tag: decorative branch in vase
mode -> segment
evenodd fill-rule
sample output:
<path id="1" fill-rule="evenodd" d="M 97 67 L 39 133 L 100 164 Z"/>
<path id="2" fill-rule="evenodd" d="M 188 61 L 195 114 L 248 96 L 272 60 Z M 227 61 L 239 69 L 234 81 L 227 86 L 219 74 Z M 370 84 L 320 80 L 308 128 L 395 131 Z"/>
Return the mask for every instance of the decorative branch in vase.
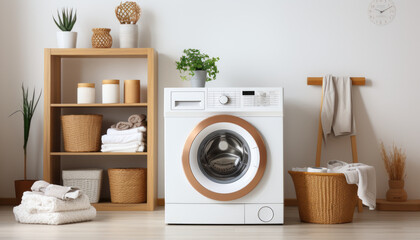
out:
<path id="1" fill-rule="evenodd" d="M 388 174 L 389 180 L 389 189 L 386 194 L 386 200 L 393 202 L 403 202 L 407 200 L 407 194 L 404 188 L 405 171 L 406 163 L 406 156 L 405 151 L 398 147 L 394 144 L 392 148 L 388 153 L 382 141 L 380 146 L 381 150 L 381 156 L 384 162 L 385 168 Z"/>
<path id="2" fill-rule="evenodd" d="M 138 28 L 137 23 L 140 17 L 141 13 L 141 9 L 137 3 L 128 1 L 123 3 L 117 6 L 115 10 L 116 16 L 120 23 L 120 31 L 119 35 L 120 39 L 120 48 L 138 48 Z"/>
<path id="3" fill-rule="evenodd" d="M 15 180 L 15 191 L 17 199 L 21 199 L 22 195 L 24 191 L 29 191 L 31 186 L 36 180 L 27 180 L 27 147 L 29 139 L 30 130 L 32 118 L 38 105 L 40 98 L 42 94 L 42 90 L 37 98 L 35 96 L 35 90 L 34 88 L 31 98 L 29 95 L 29 90 L 25 88 L 22 83 L 22 98 L 23 100 L 21 109 L 16 111 L 9 116 L 11 116 L 17 113 L 21 113 L 23 117 L 24 137 L 24 143 L 23 147 L 24 153 L 24 180 Z"/>

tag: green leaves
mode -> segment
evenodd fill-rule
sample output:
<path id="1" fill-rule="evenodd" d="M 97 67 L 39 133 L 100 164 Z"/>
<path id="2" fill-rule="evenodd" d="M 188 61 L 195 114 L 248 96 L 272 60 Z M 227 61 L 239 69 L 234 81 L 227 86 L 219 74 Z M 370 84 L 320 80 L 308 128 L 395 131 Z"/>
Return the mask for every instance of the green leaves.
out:
<path id="1" fill-rule="evenodd" d="M 25 88 L 23 84 L 22 85 L 22 94 L 23 104 L 21 108 L 21 109 L 16 111 L 9 116 L 11 116 L 19 112 L 22 113 L 24 121 L 24 145 L 23 147 L 26 152 L 26 149 L 29 138 L 29 135 L 31 123 L 31 121 L 42 94 L 42 90 L 36 100 L 35 97 L 35 89 L 33 90 L 32 97 L 29 97 L 29 90 Z"/>
<path id="2" fill-rule="evenodd" d="M 199 70 L 203 70 L 207 71 L 208 75 L 206 81 L 211 81 L 216 79 L 216 76 L 219 72 L 217 67 L 215 63 L 221 59 L 218 57 L 214 58 L 210 58 L 207 54 L 203 54 L 197 49 L 184 49 L 184 54 L 179 61 L 176 61 L 177 69 L 182 74 L 187 71 L 190 72 L 187 74 L 194 77 L 194 71 Z M 186 80 L 187 76 L 183 75 L 185 76 L 181 76 L 181 79 Z"/>
<path id="3" fill-rule="evenodd" d="M 77 19 L 77 11 L 73 12 L 73 9 L 67 9 L 63 8 L 61 13 L 61 17 L 58 9 L 57 12 L 58 22 L 54 17 L 53 15 L 53 19 L 58 28 L 63 31 L 71 31 Z"/>

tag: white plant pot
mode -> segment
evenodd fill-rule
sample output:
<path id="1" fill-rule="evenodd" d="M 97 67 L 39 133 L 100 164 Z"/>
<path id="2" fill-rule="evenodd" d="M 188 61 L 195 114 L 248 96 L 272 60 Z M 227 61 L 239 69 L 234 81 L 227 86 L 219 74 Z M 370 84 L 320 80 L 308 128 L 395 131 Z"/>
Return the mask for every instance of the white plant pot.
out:
<path id="1" fill-rule="evenodd" d="M 203 70 L 197 70 L 199 71 L 194 71 L 195 74 L 194 75 L 191 79 L 191 87 L 205 87 L 206 80 L 207 76 L 207 71 Z"/>
<path id="2" fill-rule="evenodd" d="M 120 48 L 137 48 L 138 46 L 138 25 L 134 24 L 121 24 L 120 27 L 119 39 L 120 41 Z"/>
<path id="3" fill-rule="evenodd" d="M 61 32 L 57 32 L 57 40 L 58 48 L 76 48 L 77 38 L 77 32 L 72 32 L 65 31 Z"/>

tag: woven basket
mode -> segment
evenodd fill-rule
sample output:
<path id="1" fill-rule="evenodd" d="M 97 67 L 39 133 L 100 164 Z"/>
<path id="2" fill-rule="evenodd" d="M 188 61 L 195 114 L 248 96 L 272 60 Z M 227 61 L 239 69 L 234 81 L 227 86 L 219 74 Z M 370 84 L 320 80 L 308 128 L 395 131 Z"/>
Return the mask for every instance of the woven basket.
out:
<path id="1" fill-rule="evenodd" d="M 92 31 L 93 31 L 92 40 L 91 38 L 93 48 L 111 48 L 112 44 L 112 37 L 110 34 L 111 29 L 107 28 L 93 28 Z"/>
<path id="2" fill-rule="evenodd" d="M 133 169 L 108 169 L 111 198 L 111 203 L 139 203 L 146 202 L 147 190 L 147 177 L 146 179 L 147 173 L 146 168 L 135 168 Z"/>
<path id="3" fill-rule="evenodd" d="M 328 224 L 345 223 L 352 222 L 354 210 L 357 203 L 357 185 L 353 184 L 347 184 L 344 174 L 340 173 L 314 173 L 289 171 L 294 183 L 295 187 L 298 204 L 300 218 L 302 222 Z"/>
<path id="4" fill-rule="evenodd" d="M 89 197 L 90 203 L 97 203 L 99 202 L 101 186 L 102 178 L 102 169 L 85 169 L 83 170 L 63 170 L 62 174 L 63 182 L 63 186 L 70 186 L 79 188 L 84 193 Z"/>
<path id="5" fill-rule="evenodd" d="M 102 115 L 61 115 L 63 133 L 64 145 L 64 150 L 68 152 L 95 152 L 100 150 L 101 139 Z"/>

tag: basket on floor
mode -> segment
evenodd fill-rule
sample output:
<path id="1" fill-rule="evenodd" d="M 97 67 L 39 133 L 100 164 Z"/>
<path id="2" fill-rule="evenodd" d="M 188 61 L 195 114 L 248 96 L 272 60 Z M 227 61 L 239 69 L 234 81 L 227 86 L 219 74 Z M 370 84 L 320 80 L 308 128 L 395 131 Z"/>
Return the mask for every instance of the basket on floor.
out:
<path id="1" fill-rule="evenodd" d="M 328 224 L 345 223 L 352 222 L 354 210 L 357 203 L 357 185 L 353 184 L 347 184 L 344 174 L 340 173 L 323 173 L 301 172 L 289 171 L 294 183 L 298 204 L 300 218 L 302 222 Z"/>
<path id="2" fill-rule="evenodd" d="M 100 150 L 101 139 L 102 115 L 61 115 L 63 134 L 64 146 L 64 150 L 68 152 L 95 152 Z"/>
<path id="3" fill-rule="evenodd" d="M 99 203 L 103 169 L 84 169 L 82 170 L 63 170 L 62 174 L 63 182 L 63 186 L 70 186 L 79 188 L 84 193 L 89 197 L 90 203 Z"/>
<path id="4" fill-rule="evenodd" d="M 139 203 L 146 202 L 147 196 L 147 172 L 146 168 L 134 168 L 132 169 L 108 169 L 111 198 L 111 203 Z"/>

